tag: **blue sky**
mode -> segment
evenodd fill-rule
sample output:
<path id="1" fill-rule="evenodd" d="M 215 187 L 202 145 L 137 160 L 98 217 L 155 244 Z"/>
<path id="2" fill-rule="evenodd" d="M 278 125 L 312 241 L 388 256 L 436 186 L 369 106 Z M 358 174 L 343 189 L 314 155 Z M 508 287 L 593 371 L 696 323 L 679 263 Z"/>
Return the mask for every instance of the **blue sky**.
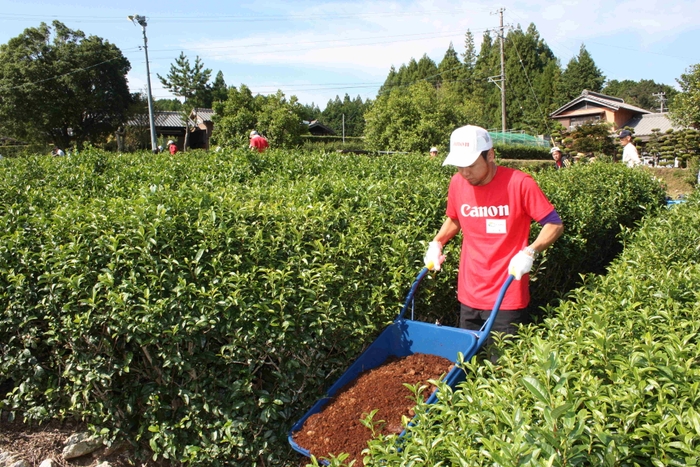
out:
<path id="1" fill-rule="evenodd" d="M 101 37 L 118 46 L 133 65 L 128 77 L 131 91 L 144 91 L 146 87 L 146 69 L 141 28 L 128 21 L 127 16 L 137 14 L 148 17 L 147 32 L 153 94 L 155 99 L 172 97 L 161 85 L 155 74 L 165 75 L 182 50 L 192 63 L 198 55 L 206 67 L 212 69 L 212 79 L 220 69 L 228 85 L 247 84 L 254 93 L 267 94 L 282 90 L 287 96 L 296 95 L 303 104 L 316 103 L 322 110 L 330 99 L 348 94 L 352 97 L 374 98 L 392 65 L 397 66 L 426 54 L 439 64 L 451 41 L 459 54 L 464 50 L 464 33 L 471 29 L 478 46 L 485 29 L 495 30 L 499 25 L 498 8 L 504 8 L 504 23 L 508 26 L 535 24 L 541 36 L 565 66 L 584 44 L 607 79 L 647 79 L 674 86 L 677 78 L 691 66 L 700 62 L 700 10 L 696 1 L 638 1 L 566 0 L 556 2 L 531 0 L 494 2 L 486 1 L 343 1 L 245 2 L 212 0 L 204 2 L 151 0 L 110 2 L 99 0 L 48 1 L 4 0 L 0 12 L 0 43 L 5 43 L 27 28 L 58 19 L 72 29 Z"/>

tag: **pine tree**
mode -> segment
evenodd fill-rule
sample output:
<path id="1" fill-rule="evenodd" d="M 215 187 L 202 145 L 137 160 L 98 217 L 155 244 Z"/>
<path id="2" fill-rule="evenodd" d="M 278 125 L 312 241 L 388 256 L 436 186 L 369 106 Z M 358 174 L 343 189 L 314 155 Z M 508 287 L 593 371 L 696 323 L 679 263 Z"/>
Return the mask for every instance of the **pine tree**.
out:
<path id="1" fill-rule="evenodd" d="M 461 81 L 463 74 L 462 64 L 459 59 L 458 55 L 454 49 L 453 44 L 450 42 L 449 46 L 442 60 L 436 69 L 438 74 L 437 81 L 438 85 L 447 82 L 456 84 Z"/>
<path id="2" fill-rule="evenodd" d="M 412 80 L 408 84 L 412 84 L 420 80 L 425 80 L 434 86 L 436 86 L 438 82 L 438 68 L 436 63 L 425 53 L 417 63 L 417 68 Z"/>
<path id="3" fill-rule="evenodd" d="M 474 86 L 473 83 L 475 66 L 477 57 L 473 35 L 469 29 L 465 34 L 465 49 L 462 55 L 462 60 L 463 64 L 462 69 L 462 75 L 461 79 L 463 83 L 465 94 L 468 96 L 472 94 Z"/>
<path id="4" fill-rule="evenodd" d="M 398 74 L 394 66 L 395 65 L 391 65 L 388 75 L 383 84 L 379 89 L 378 94 L 381 95 L 389 91 L 398 84 Z"/>
<path id="5" fill-rule="evenodd" d="M 578 55 L 570 60 L 566 68 L 562 74 L 562 80 L 564 84 L 564 93 L 562 105 L 567 101 L 571 100 L 579 96 L 584 89 L 596 92 L 601 92 L 605 81 L 605 77 L 602 72 L 596 65 L 591 55 L 586 49 L 584 44 L 582 44 Z"/>
<path id="6" fill-rule="evenodd" d="M 219 71 L 216 76 L 211 86 L 211 101 L 208 106 L 204 106 L 208 108 L 211 107 L 213 102 L 222 101 L 226 100 L 228 91 L 224 78 L 222 71 Z"/>
<path id="7" fill-rule="evenodd" d="M 548 114 L 552 106 L 551 98 L 559 83 L 559 74 L 554 71 L 558 68 L 558 62 L 554 54 L 541 37 L 534 24 L 530 24 L 526 32 L 523 32 L 519 26 L 509 32 L 506 38 L 506 103 L 508 127 L 512 129 L 520 129 L 532 134 L 540 134 L 545 132 L 548 126 Z M 546 72 L 547 78 L 541 78 Z"/>
<path id="8" fill-rule="evenodd" d="M 183 114 L 183 119 L 186 123 L 186 129 L 184 145 L 185 150 L 188 148 L 190 119 L 189 118 L 189 110 L 200 108 L 205 106 L 210 97 L 210 89 L 208 84 L 211 74 L 211 69 L 205 69 L 203 64 L 199 56 L 196 57 L 194 65 L 191 66 L 188 58 L 181 52 L 180 56 L 176 59 L 175 64 L 171 64 L 170 71 L 166 77 L 156 74 L 164 87 L 172 92 L 176 96 L 184 98 L 185 110 Z"/>
<path id="9" fill-rule="evenodd" d="M 479 53 L 475 63 L 474 72 L 474 90 L 470 99 L 483 109 L 483 121 L 474 123 L 489 128 L 500 127 L 501 117 L 500 103 L 501 104 L 500 92 L 497 86 L 492 83 L 488 82 L 488 78 L 500 74 L 500 60 L 498 44 L 494 43 L 489 31 L 485 31 Z"/>

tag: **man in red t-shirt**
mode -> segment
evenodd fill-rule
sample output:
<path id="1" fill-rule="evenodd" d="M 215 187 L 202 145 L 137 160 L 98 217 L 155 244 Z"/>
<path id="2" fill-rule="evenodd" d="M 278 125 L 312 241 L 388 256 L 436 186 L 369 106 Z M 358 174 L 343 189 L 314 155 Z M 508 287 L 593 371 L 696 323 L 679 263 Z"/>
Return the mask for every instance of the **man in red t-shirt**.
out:
<path id="1" fill-rule="evenodd" d="M 260 153 L 264 152 L 269 146 L 267 139 L 260 135 L 257 131 L 253 130 L 250 134 L 250 144 L 249 148 L 255 149 Z"/>
<path id="2" fill-rule="evenodd" d="M 492 330 L 514 335 L 517 331 L 516 324 L 524 322 L 526 308 L 529 302 L 529 273 L 537 255 L 554 243 L 563 234 L 563 224 L 555 209 L 532 178 L 524 172 L 496 165 L 492 141 L 487 131 L 479 127 L 469 125 L 457 129 L 451 134 L 450 151 L 443 164 L 457 166 L 457 173 L 452 177 L 448 191 L 447 218 L 429 246 L 424 261 L 438 271 L 444 258 L 441 248 L 461 230 L 463 235 L 458 276 L 458 299 L 460 303 L 460 328 L 479 330 L 490 314 L 501 287 L 510 272 L 518 282 L 513 282 L 506 293 Z M 531 223 L 534 219 L 543 226 L 534 243 L 528 245 Z"/>

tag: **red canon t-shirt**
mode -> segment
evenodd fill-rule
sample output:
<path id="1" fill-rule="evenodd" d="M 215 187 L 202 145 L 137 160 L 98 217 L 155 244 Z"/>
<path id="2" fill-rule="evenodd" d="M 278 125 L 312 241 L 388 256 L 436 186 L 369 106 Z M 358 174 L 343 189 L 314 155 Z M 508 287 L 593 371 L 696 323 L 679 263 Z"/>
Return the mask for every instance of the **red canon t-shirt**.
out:
<path id="1" fill-rule="evenodd" d="M 473 186 L 458 173 L 452 177 L 448 191 L 447 216 L 459 223 L 463 234 L 462 248 L 458 276 L 458 301 L 475 309 L 492 309 L 502 285 L 507 277 L 510 260 L 528 244 L 531 222 L 541 220 L 555 209 L 534 180 L 524 172 L 499 166 L 493 179 L 485 186 Z M 513 281 L 507 292 L 501 305 L 502 310 L 524 309 L 529 303 L 529 275 L 524 275 L 521 281 Z"/>

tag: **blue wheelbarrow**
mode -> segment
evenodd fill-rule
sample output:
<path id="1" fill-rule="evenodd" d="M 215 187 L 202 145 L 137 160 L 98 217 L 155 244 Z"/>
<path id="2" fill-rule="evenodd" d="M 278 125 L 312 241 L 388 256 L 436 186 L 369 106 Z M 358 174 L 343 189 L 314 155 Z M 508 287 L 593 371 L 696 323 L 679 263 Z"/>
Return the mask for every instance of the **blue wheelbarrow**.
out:
<path id="1" fill-rule="evenodd" d="M 288 441 L 293 449 L 303 455 L 311 457 L 309 450 L 297 444 L 293 438 L 294 433 L 301 429 L 309 417 L 322 411 L 324 406 L 329 403 L 339 390 L 354 380 L 363 372 L 381 366 L 390 356 L 403 357 L 417 353 L 441 356 L 457 364 L 459 351 L 463 354 L 465 362 L 470 360 L 484 344 L 490 332 L 505 294 L 514 277 L 509 275 L 503 285 L 498 296 L 490 316 L 479 331 L 475 331 L 421 322 L 412 320 L 415 301 L 414 297 L 419 284 L 430 270 L 423 268 L 411 286 L 402 310 L 393 323 L 386 327 L 378 337 L 339 378 L 330 388 L 324 397 L 317 401 L 292 427 L 288 435 Z M 442 381 L 454 389 L 465 377 L 465 372 L 455 364 Z M 426 403 L 431 404 L 437 402 L 437 391 L 428 398 Z M 403 318 L 410 306 L 411 310 L 411 320 Z"/>

